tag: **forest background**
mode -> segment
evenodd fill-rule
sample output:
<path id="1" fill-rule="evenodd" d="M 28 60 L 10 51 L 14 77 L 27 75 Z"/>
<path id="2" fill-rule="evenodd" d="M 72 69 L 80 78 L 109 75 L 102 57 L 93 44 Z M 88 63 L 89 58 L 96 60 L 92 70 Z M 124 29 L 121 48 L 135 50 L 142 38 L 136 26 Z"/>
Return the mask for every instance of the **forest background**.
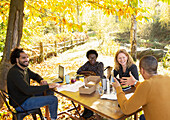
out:
<path id="1" fill-rule="evenodd" d="M 57 73 L 59 71 L 53 71 L 57 68 L 52 66 L 57 66 L 61 64 L 66 67 L 66 72 L 74 71 L 79 67 L 86 61 L 85 54 L 87 50 L 92 48 L 98 50 L 100 55 L 99 60 L 104 62 L 105 66 L 109 65 L 113 66 L 113 57 L 117 49 L 122 48 L 122 47 L 130 51 L 130 44 L 132 44 L 130 40 L 131 21 L 131 16 L 134 12 L 136 17 L 137 23 L 137 47 L 139 51 L 146 48 L 159 49 L 165 51 L 163 56 L 160 60 L 159 65 L 159 72 L 162 74 L 166 74 L 170 75 L 170 56 L 169 52 L 170 46 L 170 29 L 169 25 L 170 21 L 170 9 L 169 5 L 166 0 L 162 2 L 153 0 L 137 0 L 131 1 L 131 6 L 139 6 L 134 8 L 126 6 L 128 5 L 122 1 L 114 1 L 111 5 L 116 7 L 111 7 L 108 1 L 101 1 L 97 2 L 93 1 L 77 1 L 71 0 L 63 1 L 65 0 L 57 1 L 45 1 L 41 0 L 37 1 L 30 0 L 26 0 L 24 4 L 24 21 L 20 46 L 27 50 L 28 53 L 31 57 L 32 53 L 39 54 L 38 50 L 33 48 L 43 42 L 43 44 L 51 44 L 57 41 L 58 43 L 72 39 L 78 39 L 84 37 L 87 41 L 84 45 L 78 46 L 72 49 L 65 52 L 61 53 L 56 57 L 48 59 L 41 63 L 32 63 L 30 66 L 32 70 L 37 72 L 44 77 L 49 77 Z M 0 5 L 0 51 L 2 57 L 4 49 L 7 32 L 9 11 L 10 7 L 10 0 L 1 0 Z M 7 111 L 5 107 L 1 108 L 0 118 L 11 118 L 11 114 L 5 111 Z M 61 105 L 59 109 L 61 111 L 66 108 L 65 105 L 71 106 L 71 103 L 66 102 L 65 98 L 61 98 Z M 68 116 L 61 116 L 62 119 L 67 119 Z M 54 65 L 50 65 L 50 63 L 55 63 Z M 108 60 L 112 60 L 109 63 Z M 138 59 L 136 63 L 138 65 Z"/>

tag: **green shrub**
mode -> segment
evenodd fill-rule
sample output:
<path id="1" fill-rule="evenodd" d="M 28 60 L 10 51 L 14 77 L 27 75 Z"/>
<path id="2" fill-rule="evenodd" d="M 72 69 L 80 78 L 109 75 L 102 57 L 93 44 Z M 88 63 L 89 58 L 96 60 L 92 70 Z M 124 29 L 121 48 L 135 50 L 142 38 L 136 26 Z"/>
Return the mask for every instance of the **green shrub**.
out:
<path id="1" fill-rule="evenodd" d="M 0 52 L 4 52 L 3 51 L 5 45 L 4 42 L 0 42 Z"/>
<path id="2" fill-rule="evenodd" d="M 165 56 L 164 56 L 162 60 L 163 64 L 163 67 L 166 68 L 170 67 L 170 56 L 169 49 L 168 51 Z"/>

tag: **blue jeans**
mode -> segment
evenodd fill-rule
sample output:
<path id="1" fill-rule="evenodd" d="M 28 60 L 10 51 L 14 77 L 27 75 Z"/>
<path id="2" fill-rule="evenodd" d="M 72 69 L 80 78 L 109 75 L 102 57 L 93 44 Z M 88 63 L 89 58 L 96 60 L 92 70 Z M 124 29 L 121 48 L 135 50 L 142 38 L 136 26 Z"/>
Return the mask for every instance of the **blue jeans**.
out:
<path id="1" fill-rule="evenodd" d="M 139 119 L 141 120 L 145 120 L 145 118 L 144 114 L 142 114 Z"/>
<path id="2" fill-rule="evenodd" d="M 51 118 L 56 119 L 57 119 L 57 115 L 58 103 L 58 98 L 56 96 L 52 95 L 51 94 L 50 92 L 47 92 L 47 96 L 38 96 L 41 94 L 37 95 L 36 95 L 25 100 L 23 104 L 21 105 L 25 110 L 29 110 L 38 108 L 48 105 L 49 107 L 50 114 Z M 16 111 L 23 112 L 23 110 L 19 107 L 15 108 Z M 48 94 L 50 93 L 50 95 Z"/>

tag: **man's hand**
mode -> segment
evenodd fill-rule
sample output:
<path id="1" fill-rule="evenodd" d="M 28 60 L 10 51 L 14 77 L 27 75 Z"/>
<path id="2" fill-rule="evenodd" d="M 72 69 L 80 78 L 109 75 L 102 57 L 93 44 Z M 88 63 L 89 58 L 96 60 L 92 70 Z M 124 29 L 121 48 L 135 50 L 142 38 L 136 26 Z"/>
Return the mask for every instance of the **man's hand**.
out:
<path id="1" fill-rule="evenodd" d="M 46 80 L 41 80 L 40 83 L 40 85 L 47 85 L 48 84 Z"/>
<path id="2" fill-rule="evenodd" d="M 89 71 L 89 74 L 94 75 L 96 75 L 96 73 L 92 71 Z"/>
<path id="3" fill-rule="evenodd" d="M 114 81 L 116 81 L 112 83 L 112 85 L 116 90 L 116 87 L 120 86 L 120 84 L 114 76 Z"/>
<path id="4" fill-rule="evenodd" d="M 96 73 L 92 71 L 81 71 L 80 74 L 82 74 L 86 76 L 93 75 L 94 75 L 95 77 Z"/>
<path id="5" fill-rule="evenodd" d="M 57 83 L 50 83 L 49 86 L 50 89 L 58 87 L 62 86 L 61 85 Z"/>
<path id="6" fill-rule="evenodd" d="M 131 75 L 131 71 L 130 73 L 129 71 L 130 77 L 122 77 L 120 80 L 120 81 L 123 86 L 128 85 L 135 85 L 133 84 L 137 81 L 136 80 L 132 74 Z"/>

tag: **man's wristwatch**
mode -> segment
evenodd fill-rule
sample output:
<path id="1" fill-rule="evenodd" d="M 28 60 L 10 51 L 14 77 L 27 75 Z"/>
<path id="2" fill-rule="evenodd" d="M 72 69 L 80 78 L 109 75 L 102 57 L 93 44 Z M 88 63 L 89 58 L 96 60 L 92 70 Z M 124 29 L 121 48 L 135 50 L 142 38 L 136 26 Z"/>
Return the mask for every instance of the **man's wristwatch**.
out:
<path id="1" fill-rule="evenodd" d="M 137 81 L 137 79 L 134 84 L 134 87 L 136 85 Z"/>

